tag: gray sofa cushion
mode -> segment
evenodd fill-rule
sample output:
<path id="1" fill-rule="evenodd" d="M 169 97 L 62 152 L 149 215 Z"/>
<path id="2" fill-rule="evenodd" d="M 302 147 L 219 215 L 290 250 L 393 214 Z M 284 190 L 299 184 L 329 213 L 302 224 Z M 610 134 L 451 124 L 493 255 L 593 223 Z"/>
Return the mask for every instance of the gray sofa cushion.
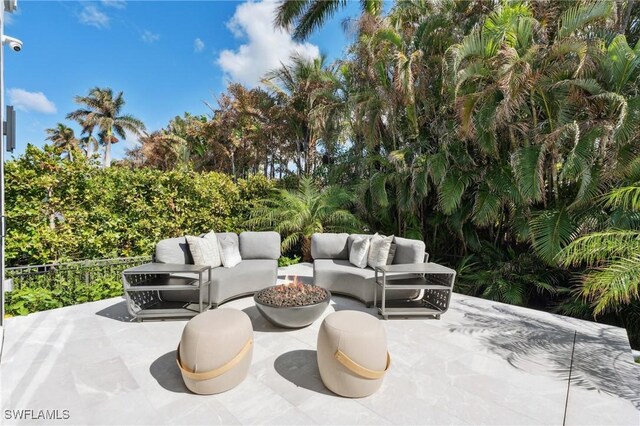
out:
<path id="1" fill-rule="evenodd" d="M 377 290 L 378 300 L 381 300 L 381 291 L 380 287 L 375 285 L 375 274 L 374 270 L 368 267 L 362 269 L 353 265 L 347 260 L 319 259 L 314 261 L 314 269 L 313 274 L 314 284 L 327 289 L 334 293 L 344 294 L 358 299 L 366 303 L 371 303 L 373 300 L 373 293 L 375 287 Z M 387 293 L 387 299 L 405 299 L 417 297 L 419 292 L 414 290 L 397 290 Z M 413 277 L 416 275 L 410 274 L 396 274 L 389 274 L 405 277 Z"/>
<path id="2" fill-rule="evenodd" d="M 314 259 L 337 259 L 348 260 L 349 256 L 349 252 L 347 246 L 347 241 L 349 237 L 349 234 L 343 233 L 316 233 L 312 235 L 311 242 L 311 254 Z"/>
<path id="3" fill-rule="evenodd" d="M 399 237 L 395 237 L 394 242 L 396 245 L 396 252 L 393 260 L 393 264 L 400 264 L 423 263 L 425 258 L 425 250 L 426 246 L 424 242 L 419 240 L 409 239 Z"/>
<path id="4" fill-rule="evenodd" d="M 266 287 L 275 285 L 277 277 L 277 260 L 269 259 L 255 259 L 253 260 L 244 260 L 234 267 L 230 268 L 213 268 L 211 272 L 212 276 L 212 304 L 218 305 L 228 300 L 241 296 L 254 293 Z M 198 291 L 175 291 L 161 292 L 164 300 L 173 301 L 189 301 L 195 303 L 198 301 Z M 197 279 L 197 274 L 174 274 L 177 276 L 187 277 Z M 203 279 L 207 279 L 208 275 L 205 272 Z M 203 300 L 208 301 L 208 294 Z"/>
<path id="5" fill-rule="evenodd" d="M 178 237 L 176 238 L 171 238 L 162 240 L 156 244 L 155 253 L 155 261 L 161 263 L 186 264 L 193 264 L 193 260 L 185 237 Z"/>
<path id="6" fill-rule="evenodd" d="M 239 236 L 241 256 L 243 260 L 248 259 L 270 259 L 277 260 L 281 254 L 280 248 L 281 240 L 280 234 L 272 231 L 266 232 L 242 232 Z"/>

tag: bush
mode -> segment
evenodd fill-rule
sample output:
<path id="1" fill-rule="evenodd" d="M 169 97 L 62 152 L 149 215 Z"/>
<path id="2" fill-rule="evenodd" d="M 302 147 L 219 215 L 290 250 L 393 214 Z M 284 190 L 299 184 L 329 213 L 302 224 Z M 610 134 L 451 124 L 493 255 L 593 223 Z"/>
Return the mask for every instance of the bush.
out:
<path id="1" fill-rule="evenodd" d="M 23 287 L 6 293 L 5 308 L 6 313 L 13 316 L 18 315 L 26 315 L 30 313 L 104 299 L 123 295 L 123 288 L 122 283 L 118 280 L 101 278 L 94 281 L 90 284 L 85 284 L 75 285 L 69 282 L 63 284 L 52 290 L 44 287 Z"/>
<path id="2" fill-rule="evenodd" d="M 5 310 L 9 315 L 24 315 L 34 312 L 98 300 L 124 295 L 121 280 L 121 274 L 124 269 L 148 262 L 151 258 L 145 257 L 135 257 L 137 258 L 93 260 L 7 270 L 7 277 L 13 280 L 14 290 L 6 293 Z"/>
<path id="3" fill-rule="evenodd" d="M 271 190 L 272 182 L 261 176 L 256 176 L 234 183 L 228 175 L 214 172 L 171 171 L 167 172 L 145 168 L 133 169 L 122 167 L 98 168 L 82 157 L 73 162 L 61 159 L 51 147 L 39 148 L 29 145 L 24 155 L 6 163 L 6 204 L 8 231 L 6 242 L 6 260 L 8 266 L 62 262 L 77 259 L 89 259 L 144 255 L 150 254 L 156 242 L 162 238 L 201 233 L 209 231 L 241 231 L 250 209 Z"/>
<path id="4" fill-rule="evenodd" d="M 283 256 L 278 259 L 278 266 L 280 267 L 284 267 L 297 264 L 300 262 L 301 258 L 300 256 L 295 256 L 292 258 L 284 256 Z"/>
<path id="5" fill-rule="evenodd" d="M 25 287 L 5 293 L 5 312 L 9 315 L 26 315 L 33 312 L 57 308 L 63 306 L 60 300 L 56 298 L 51 290 L 40 287 L 31 288 Z"/>

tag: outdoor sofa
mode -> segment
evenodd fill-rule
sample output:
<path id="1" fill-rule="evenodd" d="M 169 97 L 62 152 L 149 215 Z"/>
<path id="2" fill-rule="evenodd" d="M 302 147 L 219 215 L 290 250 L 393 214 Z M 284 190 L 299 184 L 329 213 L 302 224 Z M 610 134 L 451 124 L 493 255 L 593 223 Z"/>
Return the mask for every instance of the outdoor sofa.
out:
<path id="1" fill-rule="evenodd" d="M 251 295 L 262 289 L 276 284 L 278 272 L 278 259 L 281 254 L 280 248 L 281 240 L 279 233 L 268 232 L 216 233 L 219 238 L 230 238 L 238 243 L 242 261 L 232 268 L 220 267 L 212 268 L 212 308 L 225 302 L 240 297 Z M 353 242 L 357 237 L 371 238 L 373 235 L 337 233 L 315 233 L 311 240 L 311 252 L 313 260 L 313 283 L 334 293 L 355 298 L 370 306 L 374 299 L 374 287 L 379 301 L 381 296 L 381 289 L 375 285 L 375 272 L 371 267 L 359 268 L 349 262 L 349 253 Z M 193 259 L 185 237 L 164 239 L 156 245 L 154 261 L 162 263 L 183 264 L 193 264 Z M 424 241 L 394 237 L 395 254 L 391 263 L 396 264 L 420 263 L 428 261 Z M 197 303 L 198 297 L 196 292 L 186 290 L 182 291 L 161 292 L 162 300 Z M 418 296 L 419 292 L 415 290 L 396 290 L 387 298 L 392 299 L 412 299 Z M 173 275 L 197 279 L 197 274 L 182 273 Z M 412 277 L 412 274 L 389 274 L 391 275 Z M 209 303 L 207 295 L 203 302 Z"/>
<path id="2" fill-rule="evenodd" d="M 238 243 L 242 261 L 235 266 L 229 268 L 220 266 L 212 269 L 212 308 L 235 298 L 250 295 L 266 287 L 275 285 L 277 279 L 278 259 L 281 255 L 281 238 L 277 232 L 243 232 L 239 235 L 234 233 L 216 233 L 217 237 L 230 239 Z M 162 263 L 192 264 L 193 260 L 185 237 L 179 237 L 162 240 L 156 246 L 154 261 Z M 161 292 L 162 300 L 197 302 L 199 297 L 196 292 L 186 290 L 182 291 Z M 196 274 L 182 273 L 175 276 L 198 279 Z M 206 295 L 205 302 L 209 302 Z"/>
<path id="3" fill-rule="evenodd" d="M 343 294 L 357 299 L 369 306 L 374 302 L 374 288 L 377 292 L 377 300 L 381 300 L 381 288 L 375 284 L 375 270 L 370 267 L 360 268 L 350 263 L 349 256 L 353 242 L 359 237 L 370 238 L 374 235 L 338 233 L 314 233 L 311 240 L 311 253 L 313 260 L 313 283 L 334 293 Z M 422 263 L 428 261 L 428 255 L 425 251 L 425 242 L 418 240 L 394 237 L 395 253 L 390 264 L 409 264 Z M 418 290 L 394 290 L 388 299 L 412 299 L 418 296 Z M 393 274 L 387 274 L 411 278 L 412 274 Z"/>

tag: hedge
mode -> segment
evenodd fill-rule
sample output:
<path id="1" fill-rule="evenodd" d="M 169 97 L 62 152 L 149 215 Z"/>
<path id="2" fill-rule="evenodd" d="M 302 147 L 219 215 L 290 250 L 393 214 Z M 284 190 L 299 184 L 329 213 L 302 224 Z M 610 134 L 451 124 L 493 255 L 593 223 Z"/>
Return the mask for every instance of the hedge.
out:
<path id="1" fill-rule="evenodd" d="M 150 255 L 156 242 L 163 238 L 206 232 L 210 230 L 239 232 L 252 206 L 270 190 L 272 182 L 259 175 L 235 182 L 227 175 L 215 172 L 167 171 L 117 166 L 104 169 L 79 156 L 75 161 L 63 160 L 50 146 L 42 149 L 29 145 L 24 155 L 6 163 L 6 214 L 7 218 L 6 259 L 7 266 L 40 264 L 75 260 Z"/>

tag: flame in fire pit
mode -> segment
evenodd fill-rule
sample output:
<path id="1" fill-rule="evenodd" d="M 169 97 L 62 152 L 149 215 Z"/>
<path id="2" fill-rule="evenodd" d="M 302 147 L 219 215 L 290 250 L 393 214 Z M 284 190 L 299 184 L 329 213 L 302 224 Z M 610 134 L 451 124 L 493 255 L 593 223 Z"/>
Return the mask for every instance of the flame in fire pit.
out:
<path id="1" fill-rule="evenodd" d="M 293 275 L 291 280 L 289 276 L 285 276 L 285 282 L 283 285 L 288 287 L 294 289 L 301 291 L 304 290 L 304 284 L 298 280 L 298 276 L 297 275 Z"/>

